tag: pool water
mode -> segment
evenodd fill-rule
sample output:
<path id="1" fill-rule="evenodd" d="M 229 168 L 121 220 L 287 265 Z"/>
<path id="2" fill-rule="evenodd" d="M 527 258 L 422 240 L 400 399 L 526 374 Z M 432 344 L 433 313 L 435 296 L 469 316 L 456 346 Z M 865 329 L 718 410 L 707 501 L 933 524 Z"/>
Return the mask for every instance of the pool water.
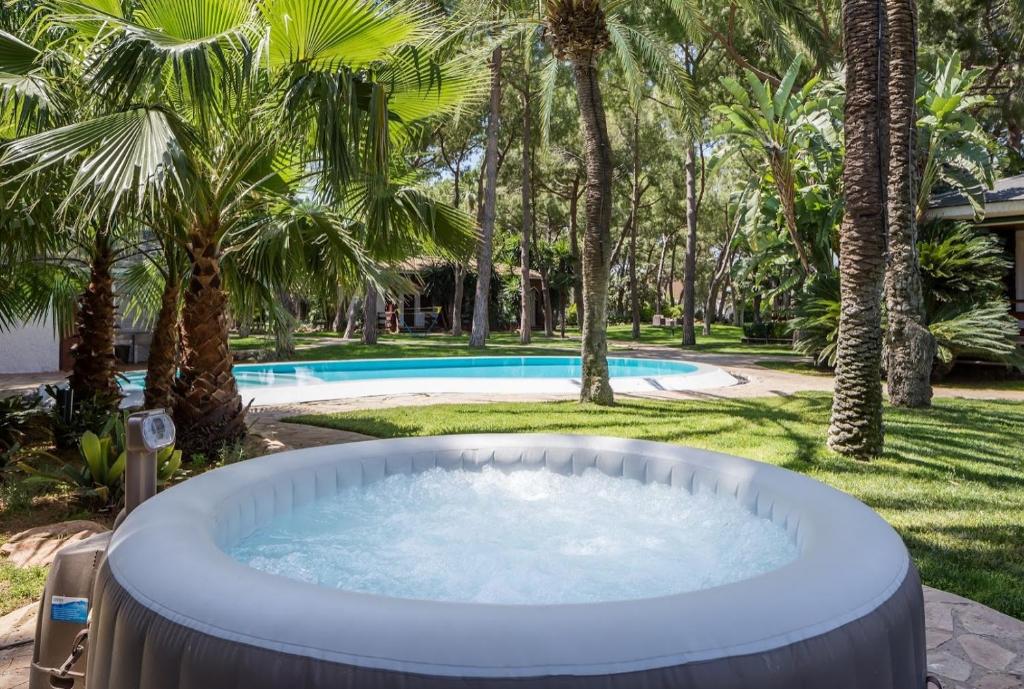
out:
<path id="1" fill-rule="evenodd" d="M 263 526 L 229 549 L 229 556 L 262 571 L 328 587 L 400 598 L 502 604 L 560 604 L 637 599 L 693 591 L 743 580 L 780 567 L 796 559 L 798 548 L 783 528 L 750 512 L 730 497 L 617 478 L 592 469 L 579 476 L 565 476 L 545 470 L 506 472 L 487 466 L 481 472 L 433 470 L 413 475 L 397 475 L 307 504 Z"/>
<path id="2" fill-rule="evenodd" d="M 573 379 L 581 376 L 581 357 L 544 357 L 455 357 L 396 359 L 379 359 L 298 363 L 252 364 L 235 365 L 233 369 L 238 385 L 243 388 L 255 388 L 312 385 L 337 382 L 382 379 L 411 378 L 513 378 Z M 608 358 L 610 378 L 636 377 L 641 378 L 687 375 L 698 371 L 697 365 L 679 361 L 625 358 Z M 128 373 L 122 387 L 126 393 L 143 390 L 145 371 Z"/>

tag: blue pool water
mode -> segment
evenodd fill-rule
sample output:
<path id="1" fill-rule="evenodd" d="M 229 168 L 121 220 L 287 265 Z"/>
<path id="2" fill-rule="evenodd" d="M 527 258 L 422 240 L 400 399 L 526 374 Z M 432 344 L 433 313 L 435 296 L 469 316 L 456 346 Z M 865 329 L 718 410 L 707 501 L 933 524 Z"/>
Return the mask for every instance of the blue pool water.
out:
<path id="1" fill-rule="evenodd" d="M 437 358 L 379 359 L 360 360 L 236 365 L 233 371 L 241 388 L 256 388 L 313 385 L 349 381 L 404 378 L 458 378 L 573 379 L 581 376 L 581 359 L 577 357 L 445 357 Z M 611 378 L 649 378 L 692 374 L 698 370 L 696 365 L 680 361 L 624 358 L 608 358 L 609 370 Z M 131 372 L 121 386 L 126 393 L 143 390 L 145 372 Z"/>

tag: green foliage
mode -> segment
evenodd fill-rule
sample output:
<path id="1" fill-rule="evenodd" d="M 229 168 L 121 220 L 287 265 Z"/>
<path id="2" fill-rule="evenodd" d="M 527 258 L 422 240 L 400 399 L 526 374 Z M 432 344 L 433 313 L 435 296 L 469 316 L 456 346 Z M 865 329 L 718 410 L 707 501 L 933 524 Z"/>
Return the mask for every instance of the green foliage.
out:
<path id="1" fill-rule="evenodd" d="M 977 213 L 981 214 L 984 204 L 984 191 L 992 187 L 995 178 L 993 165 L 994 143 L 972 114 L 981 106 L 992 103 L 990 97 L 971 94 L 976 83 L 983 73 L 981 69 L 962 70 L 959 53 L 955 52 L 946 59 L 939 59 L 933 73 L 921 73 L 917 103 L 919 111 L 917 145 L 920 180 L 917 203 L 919 217 L 924 215 L 933 192 L 940 190 L 954 190 L 963 194 Z"/>
<path id="2" fill-rule="evenodd" d="M 755 340 L 784 340 L 789 338 L 789 326 L 785 321 L 767 320 L 759 323 L 752 322 L 744 324 L 743 329 L 744 337 Z"/>
<path id="3" fill-rule="evenodd" d="M 6 468 L 15 460 L 24 447 L 24 443 L 45 438 L 49 431 L 45 413 L 40 406 L 40 398 L 37 394 L 23 395 L 0 396 L 0 482 L 4 481 Z"/>
<path id="4" fill-rule="evenodd" d="M 116 414 L 111 411 L 117 409 L 120 400 L 102 395 L 95 395 L 83 398 L 74 396 L 69 388 L 65 386 L 46 385 L 45 391 L 54 401 L 51 413 L 51 424 L 56 447 L 61 450 L 77 447 L 79 438 L 86 432 L 101 434 L 108 432 Z"/>
<path id="5" fill-rule="evenodd" d="M 939 347 L 935 371 L 942 373 L 949 370 L 960 357 L 1009 363 L 1024 368 L 1017 346 L 1019 327 L 1010 312 L 1010 305 L 1004 293 L 1002 280 L 1009 266 L 998 240 L 990 234 L 966 224 L 937 223 L 923 228 L 918 244 L 925 301 L 925 319 Z M 797 334 L 796 349 L 814 358 L 818 364 L 834 365 L 840 310 L 840 287 L 838 277 L 834 272 L 817 276 L 799 296 L 797 312 L 791 324 Z"/>
<path id="6" fill-rule="evenodd" d="M 794 334 L 794 347 L 798 352 L 813 357 L 817 365 L 835 366 L 840 312 L 840 291 L 839 276 L 835 271 L 817 275 L 807 285 L 800 297 L 796 315 L 790 324 Z"/>
<path id="7" fill-rule="evenodd" d="M 37 481 L 47 484 L 67 486 L 79 498 L 95 503 L 101 507 L 111 507 L 119 504 L 123 496 L 123 477 L 127 462 L 126 437 L 126 425 L 129 411 L 111 417 L 100 433 L 85 431 L 78 440 L 78 459 L 68 460 L 49 454 L 41 454 L 31 462 L 22 462 L 19 467 Z M 182 451 L 173 447 L 165 447 L 156 454 L 158 485 L 164 485 L 173 480 L 180 470 L 182 461 Z"/>

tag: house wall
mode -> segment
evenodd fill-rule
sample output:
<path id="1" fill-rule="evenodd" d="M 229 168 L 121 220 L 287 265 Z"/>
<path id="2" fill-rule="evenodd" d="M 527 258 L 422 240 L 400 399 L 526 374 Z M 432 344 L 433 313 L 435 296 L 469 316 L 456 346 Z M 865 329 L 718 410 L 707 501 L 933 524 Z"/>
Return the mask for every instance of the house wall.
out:
<path id="1" fill-rule="evenodd" d="M 59 370 L 60 350 L 60 343 L 54 332 L 52 321 L 48 316 L 46 319 L 38 322 L 24 324 L 9 331 L 0 331 L 0 373 L 28 373 L 55 372 Z"/>

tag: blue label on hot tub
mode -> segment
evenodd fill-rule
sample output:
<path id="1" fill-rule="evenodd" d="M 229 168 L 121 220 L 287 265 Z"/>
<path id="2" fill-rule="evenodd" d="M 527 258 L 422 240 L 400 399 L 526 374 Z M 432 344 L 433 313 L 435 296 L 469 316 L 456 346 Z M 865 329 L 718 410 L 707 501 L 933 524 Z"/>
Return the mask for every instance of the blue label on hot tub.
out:
<path id="1" fill-rule="evenodd" d="M 88 618 L 88 598 L 57 596 L 55 595 L 51 597 L 51 620 L 58 621 L 85 624 Z"/>

